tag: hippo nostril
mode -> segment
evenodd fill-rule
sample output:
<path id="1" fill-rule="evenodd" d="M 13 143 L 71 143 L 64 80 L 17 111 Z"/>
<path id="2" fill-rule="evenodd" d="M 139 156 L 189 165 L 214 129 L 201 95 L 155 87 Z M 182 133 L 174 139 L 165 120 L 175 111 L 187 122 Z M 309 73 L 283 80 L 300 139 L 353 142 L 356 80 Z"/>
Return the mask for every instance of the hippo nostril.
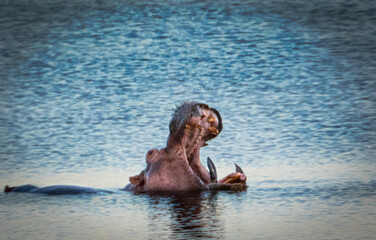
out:
<path id="1" fill-rule="evenodd" d="M 149 157 L 150 156 L 152 155 L 154 151 L 152 150 L 151 149 L 148 153 Z"/>

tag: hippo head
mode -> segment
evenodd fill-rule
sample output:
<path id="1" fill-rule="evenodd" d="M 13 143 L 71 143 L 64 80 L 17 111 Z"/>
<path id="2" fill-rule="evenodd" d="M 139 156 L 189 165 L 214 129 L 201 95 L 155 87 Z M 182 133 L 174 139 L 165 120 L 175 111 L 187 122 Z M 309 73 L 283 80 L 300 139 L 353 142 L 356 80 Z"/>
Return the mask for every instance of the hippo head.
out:
<path id="1" fill-rule="evenodd" d="M 200 148 L 207 145 L 206 142 L 218 136 L 222 129 L 222 120 L 218 111 L 205 104 L 194 102 L 186 102 L 176 108 L 169 126 L 170 132 L 167 142 L 167 146 L 161 150 L 155 149 L 149 150 L 146 154 L 146 168 L 138 175 L 130 177 L 130 183 L 124 189 L 141 192 L 158 191 L 178 191 L 201 190 L 216 188 L 223 186 L 228 187 L 232 184 L 237 183 L 245 186 L 246 177 L 239 167 L 236 173 L 231 174 L 217 183 L 217 179 L 215 167 L 211 160 L 208 157 L 208 163 L 210 172 L 201 164 L 200 157 Z"/>

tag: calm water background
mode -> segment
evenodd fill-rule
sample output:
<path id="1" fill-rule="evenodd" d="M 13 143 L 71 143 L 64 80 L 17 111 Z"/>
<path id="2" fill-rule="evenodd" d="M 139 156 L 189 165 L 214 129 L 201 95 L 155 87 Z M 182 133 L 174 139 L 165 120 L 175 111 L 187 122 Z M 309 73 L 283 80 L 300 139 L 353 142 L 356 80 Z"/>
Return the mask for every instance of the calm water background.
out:
<path id="1" fill-rule="evenodd" d="M 113 189 L 115 194 L 49 197 L 40 195 L 0 193 L 0 239 L 186 239 L 190 238 L 219 239 L 376 239 L 376 5 L 374 1 L 280 1 L 276 0 L 254 1 L 119 1 L 16 1 L 0 1 L 0 186 L 30 183 L 40 186 L 55 184 L 74 184 Z M 202 101 L 219 110 L 223 118 L 224 128 L 220 136 L 212 141 L 201 153 L 201 159 L 211 156 L 221 177 L 233 171 L 233 162 L 239 163 L 248 176 L 248 190 L 244 192 L 203 193 L 189 196 L 134 194 L 117 190 L 128 183 L 128 177 L 137 173 L 145 167 L 144 155 L 148 149 L 164 147 L 168 134 L 168 124 L 175 105 L 187 99 Z"/>

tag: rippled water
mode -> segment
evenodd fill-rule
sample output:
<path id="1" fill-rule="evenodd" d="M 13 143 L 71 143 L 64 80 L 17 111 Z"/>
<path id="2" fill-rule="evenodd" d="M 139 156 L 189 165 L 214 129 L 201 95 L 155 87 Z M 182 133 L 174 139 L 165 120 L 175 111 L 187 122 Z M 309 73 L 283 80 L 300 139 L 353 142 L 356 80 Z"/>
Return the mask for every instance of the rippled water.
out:
<path id="1" fill-rule="evenodd" d="M 376 234 L 376 66 L 376 4 L 372 1 L 272 1 L 70 1 L 16 1 L 0 2 L 0 186 L 30 183 L 40 186 L 55 184 L 75 184 L 112 189 L 116 194 L 53 197 L 25 194 L 0 194 L 0 239 L 129 239 L 186 239 L 190 238 L 217 239 L 373 239 Z M 134 194 L 117 190 L 128 183 L 128 177 L 137 173 L 145 167 L 144 157 L 147 149 L 164 147 L 168 134 L 168 124 L 175 105 L 187 99 L 202 101 L 219 110 L 225 127 L 220 135 L 201 151 L 201 158 L 211 157 L 216 164 L 219 176 L 223 176 L 233 171 L 233 162 L 238 163 L 248 176 L 248 190 L 244 192 L 203 193 L 189 196 Z"/>

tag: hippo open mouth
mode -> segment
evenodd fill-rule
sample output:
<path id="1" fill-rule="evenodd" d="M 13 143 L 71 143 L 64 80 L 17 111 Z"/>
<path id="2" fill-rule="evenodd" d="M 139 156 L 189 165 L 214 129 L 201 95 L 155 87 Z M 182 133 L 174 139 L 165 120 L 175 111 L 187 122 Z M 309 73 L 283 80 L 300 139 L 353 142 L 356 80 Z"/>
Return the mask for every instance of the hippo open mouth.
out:
<path id="1" fill-rule="evenodd" d="M 200 157 L 200 148 L 206 146 L 208 141 L 218 136 L 222 129 L 222 120 L 218 111 L 205 104 L 194 102 L 186 102 L 176 108 L 169 126 L 170 130 L 166 148 L 160 150 L 154 149 L 148 151 L 146 155 L 146 168 L 138 175 L 130 177 L 130 183 L 124 189 L 129 190 L 142 192 L 147 191 L 181 191 L 194 190 L 217 189 L 243 189 L 246 185 L 246 177 L 241 169 L 236 164 L 236 172 L 218 181 L 215 166 L 209 157 L 208 162 L 209 171 L 201 164 Z"/>

